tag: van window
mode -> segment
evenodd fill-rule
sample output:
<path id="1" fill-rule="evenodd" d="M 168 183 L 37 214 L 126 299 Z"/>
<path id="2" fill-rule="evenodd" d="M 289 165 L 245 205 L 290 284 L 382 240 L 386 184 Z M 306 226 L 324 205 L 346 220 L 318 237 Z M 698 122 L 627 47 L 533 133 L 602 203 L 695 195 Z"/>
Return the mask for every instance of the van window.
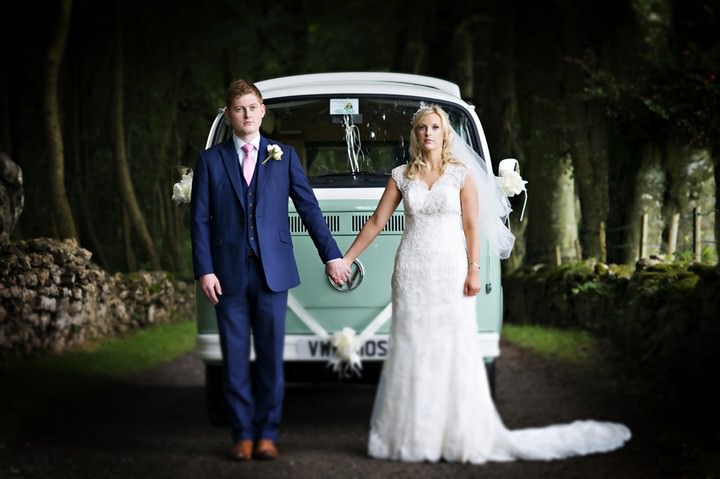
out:
<path id="1" fill-rule="evenodd" d="M 312 186 L 320 188 L 384 187 L 392 169 L 409 161 L 408 147 L 412 115 L 422 106 L 427 105 L 423 100 L 388 98 L 377 96 L 344 96 L 323 96 L 280 98 L 265 100 L 266 114 L 262 124 L 262 133 L 269 138 L 295 147 Z M 467 112 L 451 104 L 441 104 L 448 114 L 456 132 L 474 147 L 475 151 L 482 152 L 475 140 L 480 136 Z M 232 135 L 226 124 L 216 139 L 217 143 Z"/>

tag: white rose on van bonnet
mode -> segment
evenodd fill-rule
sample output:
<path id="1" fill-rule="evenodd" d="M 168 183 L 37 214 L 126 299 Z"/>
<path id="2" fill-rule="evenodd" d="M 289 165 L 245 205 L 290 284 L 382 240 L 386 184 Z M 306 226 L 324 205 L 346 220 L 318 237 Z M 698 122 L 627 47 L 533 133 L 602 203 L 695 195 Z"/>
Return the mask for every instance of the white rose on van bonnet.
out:
<path id="1" fill-rule="evenodd" d="M 193 173 L 191 169 L 187 168 L 180 168 L 181 180 L 174 184 L 172 192 L 172 199 L 177 205 L 190 202 L 191 196 Z"/>

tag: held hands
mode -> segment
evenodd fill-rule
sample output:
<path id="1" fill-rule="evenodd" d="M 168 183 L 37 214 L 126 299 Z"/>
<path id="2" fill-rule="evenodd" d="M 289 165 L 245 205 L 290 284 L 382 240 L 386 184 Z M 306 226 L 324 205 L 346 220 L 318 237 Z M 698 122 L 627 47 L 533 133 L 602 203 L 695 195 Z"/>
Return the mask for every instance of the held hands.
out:
<path id="1" fill-rule="evenodd" d="M 343 285 L 349 278 L 351 273 L 350 264 L 345 258 L 341 258 L 336 260 L 330 261 L 325 265 L 325 272 L 332 280 L 334 282 L 339 285 Z"/>
<path id="2" fill-rule="evenodd" d="M 200 285 L 203 292 L 212 303 L 214 305 L 219 302 L 219 298 L 222 294 L 222 289 L 219 281 L 216 275 L 212 273 L 201 276 L 199 279 Z"/>

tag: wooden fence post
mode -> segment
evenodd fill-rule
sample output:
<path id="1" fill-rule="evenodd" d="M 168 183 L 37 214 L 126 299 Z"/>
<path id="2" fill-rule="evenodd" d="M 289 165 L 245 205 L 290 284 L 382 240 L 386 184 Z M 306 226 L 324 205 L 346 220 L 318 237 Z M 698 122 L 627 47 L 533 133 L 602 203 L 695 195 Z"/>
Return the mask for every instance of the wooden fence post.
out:
<path id="1" fill-rule="evenodd" d="M 600 261 L 603 263 L 607 263 L 607 250 L 606 235 L 605 222 L 601 220 L 599 227 L 599 235 L 600 257 Z"/>
<path id="2" fill-rule="evenodd" d="M 643 213 L 642 218 L 640 236 L 639 255 L 638 260 L 646 257 L 647 250 L 648 220 L 648 215 Z"/>
<path id="3" fill-rule="evenodd" d="M 676 251 L 677 247 L 677 239 L 679 226 L 679 222 L 680 214 L 676 213 L 672 215 L 671 220 L 669 232 L 668 245 L 668 253 L 671 258 L 673 257 Z"/>
<path id="4" fill-rule="evenodd" d="M 693 246 L 694 262 L 700 262 L 702 254 L 701 227 L 701 208 L 696 206 L 693 210 Z"/>
<path id="5" fill-rule="evenodd" d="M 554 250 L 555 256 L 555 263 L 558 268 L 562 265 L 562 259 L 561 250 L 559 245 L 556 245 Z"/>

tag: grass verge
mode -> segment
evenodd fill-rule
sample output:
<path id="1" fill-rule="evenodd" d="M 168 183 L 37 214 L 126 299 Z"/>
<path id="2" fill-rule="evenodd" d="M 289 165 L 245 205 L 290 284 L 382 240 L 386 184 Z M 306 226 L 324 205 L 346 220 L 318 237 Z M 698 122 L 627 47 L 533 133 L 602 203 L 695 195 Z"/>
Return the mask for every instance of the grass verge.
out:
<path id="1" fill-rule="evenodd" d="M 49 355 L 38 357 L 0 357 L 0 382 L 2 389 L 0 396 L 0 445 L 16 435 L 25 421 L 40 417 L 58 400 L 67 400 L 101 385 L 107 380 L 120 377 L 149 368 L 170 360 L 193 349 L 196 329 L 195 321 L 185 321 L 166 325 L 161 325 L 139 331 L 124 337 L 107 339 L 90 343 L 79 349 L 57 355 Z"/>
<path id="2" fill-rule="evenodd" d="M 571 330 L 551 328 L 542 326 L 505 324 L 502 328 L 502 338 L 521 347 L 528 349 L 544 357 L 551 359 L 558 359 L 577 366 L 599 366 L 602 362 L 602 348 L 599 340 L 587 332 L 579 330 Z"/>

